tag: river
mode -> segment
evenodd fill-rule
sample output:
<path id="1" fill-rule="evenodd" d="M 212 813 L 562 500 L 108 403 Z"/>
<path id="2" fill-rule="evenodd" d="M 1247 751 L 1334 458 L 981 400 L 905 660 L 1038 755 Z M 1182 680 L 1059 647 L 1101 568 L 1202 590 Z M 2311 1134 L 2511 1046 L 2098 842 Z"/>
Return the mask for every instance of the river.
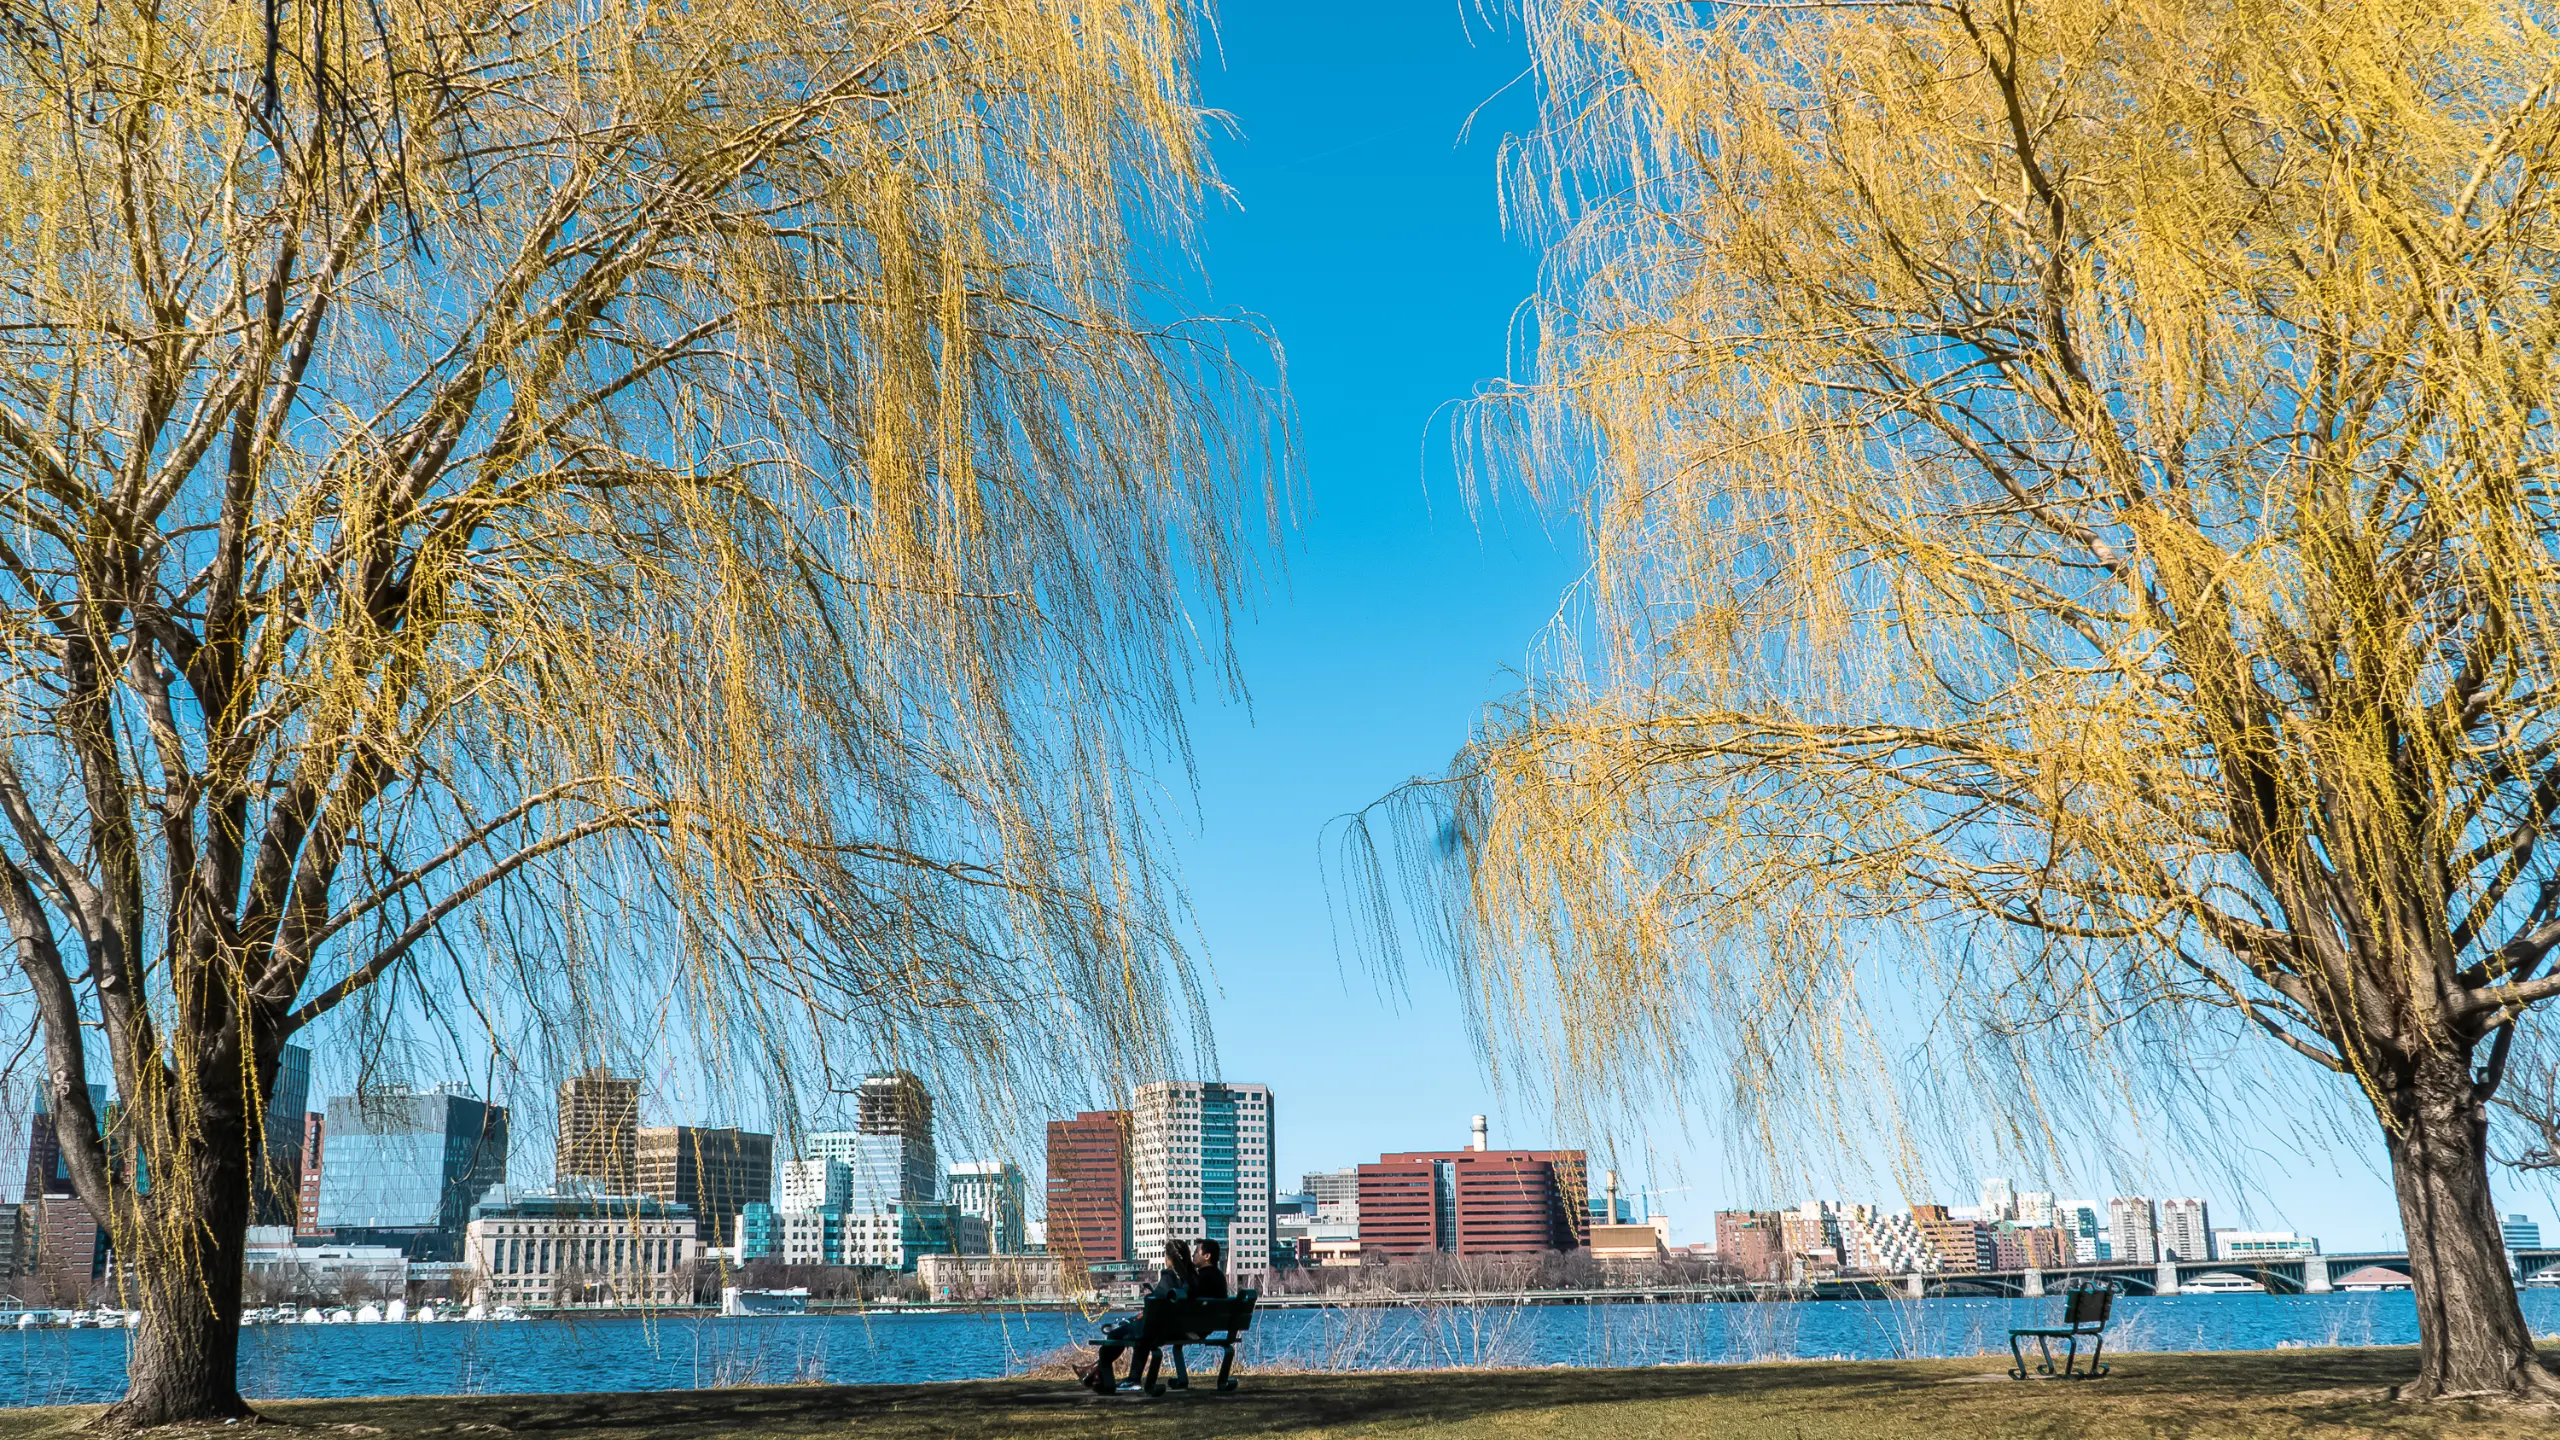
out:
<path id="1" fill-rule="evenodd" d="M 627 1391 L 793 1382 L 893 1383 L 997 1377 L 1031 1367 L 1091 1329 L 1081 1316 L 1035 1312 L 526 1321 L 522 1322 L 251 1327 L 242 1334 L 241 1384 L 251 1398 L 456 1393 Z M 2061 1301 L 1945 1298 L 1917 1301 L 1479 1306 L 1269 1311 L 1257 1316 L 1241 1369 L 1264 1365 L 1333 1369 L 1463 1366 L 1602 1366 L 2003 1354 L 2010 1326 L 2053 1323 Z M 2287 1345 L 2401 1345 L 2416 1341 L 2415 1309 L 2406 1291 L 2315 1296 L 2231 1295 L 2120 1298 L 2108 1351 L 2269 1349 Z M 106 1401 L 122 1394 L 126 1335 L 121 1331 L 54 1329 L 0 1332 L 0 1406 Z M 2538 1336 L 2560 1331 L 2560 1289 L 2525 1292 L 2525 1312 Z"/>

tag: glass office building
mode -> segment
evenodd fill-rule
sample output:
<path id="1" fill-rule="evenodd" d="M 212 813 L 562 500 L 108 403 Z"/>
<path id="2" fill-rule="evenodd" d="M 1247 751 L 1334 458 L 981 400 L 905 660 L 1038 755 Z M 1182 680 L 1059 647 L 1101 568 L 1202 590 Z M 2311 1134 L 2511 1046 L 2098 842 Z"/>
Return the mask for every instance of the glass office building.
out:
<path id="1" fill-rule="evenodd" d="M 253 1224 L 261 1226 L 293 1225 L 297 1223 L 312 1055 L 306 1047 L 288 1044 L 280 1049 L 276 1074 L 267 1099 L 262 1136 L 263 1172 L 252 1194 Z"/>
<path id="2" fill-rule="evenodd" d="M 471 1211 L 490 1189 L 505 1182 L 508 1141 L 507 1112 L 447 1086 L 436 1090 L 331 1098 L 326 1113 L 327 1142 L 318 1201 L 318 1225 L 344 1242 L 397 1245 L 417 1260 L 458 1260 Z"/>

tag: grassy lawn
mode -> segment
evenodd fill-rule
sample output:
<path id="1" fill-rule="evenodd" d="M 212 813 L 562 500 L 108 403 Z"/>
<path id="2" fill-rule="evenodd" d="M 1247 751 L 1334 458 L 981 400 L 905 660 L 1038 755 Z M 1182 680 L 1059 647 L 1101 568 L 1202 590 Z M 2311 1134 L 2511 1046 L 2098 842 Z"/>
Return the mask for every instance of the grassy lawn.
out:
<path id="1" fill-rule="evenodd" d="M 1239 1392 L 1101 1399 L 1054 1379 L 914 1386 L 761 1388 L 597 1395 L 281 1402 L 265 1407 L 271 1419 L 324 1436 L 536 1436 L 572 1440 L 758 1440 L 811 1436 L 920 1440 L 930 1437 L 1242 1436 L 1286 1440 L 1363 1436 L 1521 1440 L 1827 1440 L 1972 1440 L 1977 1437 L 2516 1437 L 2560 1435 L 2560 1415 L 2499 1412 L 2461 1403 L 2401 1407 L 2384 1399 L 2385 1388 L 2414 1369 L 2412 1351 L 2360 1349 L 2193 1355 L 2128 1354 L 2108 1379 L 2092 1383 L 2012 1382 L 1990 1358 L 1916 1362 L 1837 1362 L 1607 1371 L 1546 1370 L 1380 1375 L 1267 1374 L 1246 1377 Z M 99 1412 L 93 1407 L 0 1412 L 0 1440 L 74 1435 Z"/>

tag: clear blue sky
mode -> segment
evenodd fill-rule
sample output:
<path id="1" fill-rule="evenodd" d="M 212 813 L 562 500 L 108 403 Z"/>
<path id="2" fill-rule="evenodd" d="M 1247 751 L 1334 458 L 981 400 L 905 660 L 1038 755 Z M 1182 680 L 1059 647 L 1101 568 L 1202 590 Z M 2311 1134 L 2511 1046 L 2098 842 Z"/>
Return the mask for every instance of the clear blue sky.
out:
<path id="1" fill-rule="evenodd" d="M 1497 1144 L 1552 1140 L 1538 1097 L 1497 1104 L 1448 992 L 1424 974 L 1398 1004 L 1337 961 L 1318 859 L 1322 827 L 1414 775 L 1441 771 L 1483 702 L 1504 692 L 1577 568 L 1573 539 L 1515 503 L 1482 521 L 1468 512 L 1450 464 L 1443 407 L 1504 370 L 1512 315 L 1535 282 L 1536 250 L 1501 227 L 1495 183 L 1499 142 L 1525 126 L 1533 102 L 1518 35 L 1461 0 L 1260 0 L 1226 5 L 1202 81 L 1207 101 L 1232 115 L 1242 135 L 1220 146 L 1220 165 L 1237 198 L 1205 223 L 1205 259 L 1217 305 L 1260 315 L 1283 342 L 1303 428 L 1306 503 L 1297 548 L 1239 639 L 1251 709 L 1203 705 L 1194 712 L 1202 789 L 1184 863 L 1214 967 L 1216 1031 L 1226 1077 L 1276 1088 L 1279 1175 L 1464 1142 L 1469 1114 L 1493 1113 Z M 2254 1164 L 2260 1193 L 2249 1222 L 2305 1229 L 2340 1251 L 2397 1242 L 2397 1223 L 2375 1140 L 2362 1151 L 2305 1160 L 2271 1145 Z M 1728 1175 L 1721 1137 L 1666 1121 L 1650 1136 L 1680 1239 L 1706 1239 L 1714 1208 L 1770 1198 Z M 2228 1195 L 2195 1181 L 2169 1159 L 2151 1194 L 2205 1193 L 2220 1224 L 2241 1223 Z M 2500 1180 L 2501 1205 L 2553 1221 L 2547 1194 Z"/>

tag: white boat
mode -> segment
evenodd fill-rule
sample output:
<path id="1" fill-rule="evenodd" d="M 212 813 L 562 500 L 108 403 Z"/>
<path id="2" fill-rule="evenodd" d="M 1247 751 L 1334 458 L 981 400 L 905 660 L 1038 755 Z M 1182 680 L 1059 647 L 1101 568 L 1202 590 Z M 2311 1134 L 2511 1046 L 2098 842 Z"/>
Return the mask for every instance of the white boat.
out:
<path id="1" fill-rule="evenodd" d="M 299 1318 L 300 1323 L 307 1324 L 320 1324 L 326 1322 L 326 1317 L 321 1310 L 315 1307 L 304 1309 Z"/>
<path id="2" fill-rule="evenodd" d="M 18 1329 L 28 1329 L 35 1328 L 39 1323 L 34 1313 L 28 1312 L 20 1315 L 15 1323 Z"/>
<path id="3" fill-rule="evenodd" d="M 809 1293 L 806 1288 L 749 1290 L 738 1287 L 725 1287 L 722 1293 L 721 1315 L 733 1317 L 806 1314 Z"/>
<path id="4" fill-rule="evenodd" d="M 368 1302 L 357 1310 L 354 1317 L 357 1323 L 373 1324 L 382 1323 L 385 1317 L 383 1310 Z"/>
<path id="5" fill-rule="evenodd" d="M 462 1318 L 467 1321 L 483 1321 L 489 1318 L 488 1308 L 485 1303 L 475 1302 L 466 1308 Z"/>
<path id="6" fill-rule="evenodd" d="M 356 1319 L 356 1313 L 344 1307 L 340 1307 L 329 1312 L 327 1316 L 327 1323 L 333 1324 L 354 1323 Z"/>
<path id="7" fill-rule="evenodd" d="M 442 1323 L 447 1318 L 438 1307 L 431 1303 L 422 1306 L 415 1319 L 418 1323 Z"/>
<path id="8" fill-rule="evenodd" d="M 408 1309 L 404 1299 L 393 1299 L 387 1304 L 382 1313 L 382 1319 L 389 1323 L 403 1323 L 409 1319 Z"/>
<path id="9" fill-rule="evenodd" d="M 2243 1275 L 2231 1272 L 2211 1272 L 2190 1280 L 2181 1280 L 2178 1287 L 2181 1294 L 2266 1294 L 2264 1285 Z"/>
<path id="10" fill-rule="evenodd" d="M 487 1317 L 495 1321 L 521 1321 L 526 1318 L 521 1310 L 511 1305 L 500 1305 Z"/>

